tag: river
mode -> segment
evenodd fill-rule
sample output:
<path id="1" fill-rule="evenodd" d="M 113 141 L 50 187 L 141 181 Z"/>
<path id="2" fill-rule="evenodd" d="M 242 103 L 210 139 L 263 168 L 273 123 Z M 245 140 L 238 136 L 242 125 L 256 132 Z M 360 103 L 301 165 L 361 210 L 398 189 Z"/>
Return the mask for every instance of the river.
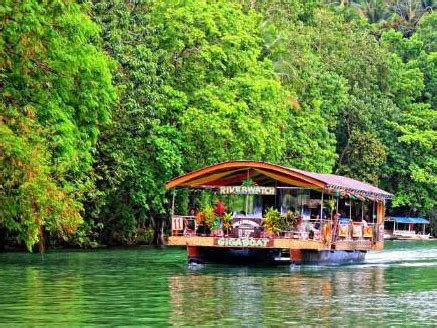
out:
<path id="1" fill-rule="evenodd" d="M 24 253 L 0 253 L 0 326 L 22 325 L 31 326 L 92 326 L 97 325 L 188 326 L 273 326 L 310 325 L 399 326 L 403 325 L 426 326 L 437 326 L 437 241 L 395 241 L 386 243 L 385 251 L 368 253 L 366 262 L 360 265 L 321 267 L 245 267 L 214 265 L 187 267 L 185 250 L 176 248 L 157 249 L 153 248 L 114 249 L 87 251 L 51 251 L 43 255 Z"/>

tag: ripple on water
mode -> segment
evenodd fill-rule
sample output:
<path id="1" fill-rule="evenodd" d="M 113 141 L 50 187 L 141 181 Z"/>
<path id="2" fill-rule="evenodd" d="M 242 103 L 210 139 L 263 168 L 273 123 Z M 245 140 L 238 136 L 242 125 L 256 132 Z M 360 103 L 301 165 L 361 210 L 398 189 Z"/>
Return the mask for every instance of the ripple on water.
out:
<path id="1" fill-rule="evenodd" d="M 0 325 L 28 325 L 35 326 L 58 325 L 130 325 L 153 326 L 159 325 L 246 326 L 330 325 L 387 326 L 411 324 L 419 326 L 437 326 L 437 242 L 398 242 L 387 244 L 387 250 L 368 254 L 366 262 L 360 265 L 327 267 L 307 266 L 287 267 L 242 267 L 219 265 L 187 267 L 185 250 L 174 248 L 160 249 L 148 248 L 69 252 L 50 252 L 42 257 L 37 254 L 13 253 L 0 254 Z"/>

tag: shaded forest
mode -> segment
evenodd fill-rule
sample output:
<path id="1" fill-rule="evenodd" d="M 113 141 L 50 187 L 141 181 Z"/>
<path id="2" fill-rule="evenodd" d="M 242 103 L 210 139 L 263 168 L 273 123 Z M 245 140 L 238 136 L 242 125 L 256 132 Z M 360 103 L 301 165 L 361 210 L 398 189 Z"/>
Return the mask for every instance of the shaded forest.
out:
<path id="1" fill-rule="evenodd" d="M 163 187 L 165 181 L 179 174 L 216 162 L 239 159 L 263 160 L 306 170 L 341 174 L 377 185 L 395 195 L 389 206 L 390 213 L 428 216 L 436 222 L 437 160 L 436 154 L 437 62 L 437 6 L 433 1 L 399 0 L 338 1 L 268 0 L 188 0 L 184 1 L 138 0 L 72 1 L 2 0 L 0 8 L 0 244 L 32 249 L 39 243 L 54 247 L 93 247 L 99 245 L 128 245 L 153 242 L 155 230 L 168 220 L 169 198 Z"/>

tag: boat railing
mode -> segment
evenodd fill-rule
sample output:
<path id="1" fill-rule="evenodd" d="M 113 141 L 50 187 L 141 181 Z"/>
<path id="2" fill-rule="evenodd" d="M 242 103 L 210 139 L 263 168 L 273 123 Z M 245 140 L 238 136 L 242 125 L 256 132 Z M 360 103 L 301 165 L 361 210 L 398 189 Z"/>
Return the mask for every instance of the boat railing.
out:
<path id="1" fill-rule="evenodd" d="M 338 241 L 352 241 L 359 240 L 378 241 L 380 238 L 380 226 L 375 223 L 351 222 L 344 223 L 340 222 L 335 223 L 331 220 L 310 219 L 303 222 L 305 229 L 303 230 L 293 229 L 280 231 L 274 234 L 268 234 L 260 227 L 241 227 L 236 228 L 232 227 L 227 230 L 221 227 L 217 229 L 212 230 L 201 225 L 197 224 L 195 216 L 190 216 L 176 215 L 172 217 L 172 236 L 221 237 L 225 236 L 232 237 L 239 237 L 268 238 L 272 239 L 279 238 L 286 239 L 315 240 L 334 243 Z"/>
<path id="2" fill-rule="evenodd" d="M 397 230 L 393 230 L 393 234 L 397 235 L 408 236 L 413 236 L 417 234 L 416 231 L 413 230 L 409 231 L 410 230 L 405 230 L 395 229 Z"/>

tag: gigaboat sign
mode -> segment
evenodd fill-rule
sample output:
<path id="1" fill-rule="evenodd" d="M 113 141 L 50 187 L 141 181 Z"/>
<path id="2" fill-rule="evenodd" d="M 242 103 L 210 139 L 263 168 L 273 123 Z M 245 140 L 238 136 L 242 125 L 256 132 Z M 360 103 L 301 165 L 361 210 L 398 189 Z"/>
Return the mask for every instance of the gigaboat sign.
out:
<path id="1" fill-rule="evenodd" d="M 219 188 L 220 195 L 221 194 L 247 194 L 268 195 L 275 195 L 276 193 L 276 188 L 274 187 L 252 186 L 223 186 Z"/>
<path id="2" fill-rule="evenodd" d="M 266 238 L 219 238 L 217 239 L 216 239 L 214 244 L 217 246 L 224 247 L 243 247 L 260 248 L 271 247 L 272 242 L 270 239 Z"/>

